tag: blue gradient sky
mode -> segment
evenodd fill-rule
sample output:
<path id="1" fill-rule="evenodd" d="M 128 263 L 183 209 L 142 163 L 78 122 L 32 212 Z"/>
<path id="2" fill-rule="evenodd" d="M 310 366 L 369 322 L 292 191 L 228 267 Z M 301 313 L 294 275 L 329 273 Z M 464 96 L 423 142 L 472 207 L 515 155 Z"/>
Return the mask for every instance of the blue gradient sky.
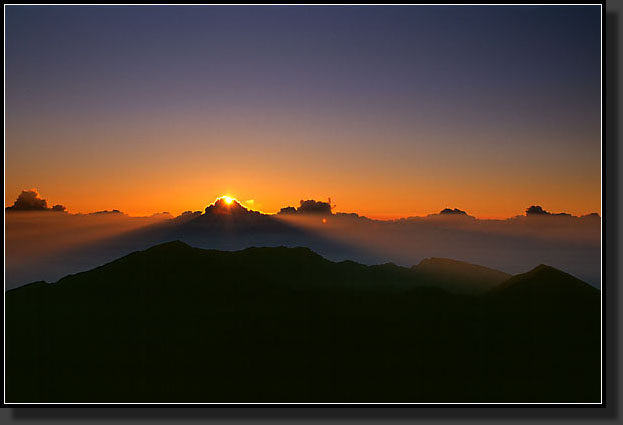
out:
<path id="1" fill-rule="evenodd" d="M 6 202 L 9 206 L 22 189 L 36 187 L 44 196 L 75 211 L 118 208 L 133 214 L 203 208 L 217 196 L 228 194 L 270 213 L 304 198 L 333 199 L 339 209 L 380 217 L 426 214 L 451 205 L 488 218 L 515 215 L 535 202 L 550 210 L 580 214 L 600 210 L 600 6 L 441 7 L 7 7 L 6 11 Z"/>

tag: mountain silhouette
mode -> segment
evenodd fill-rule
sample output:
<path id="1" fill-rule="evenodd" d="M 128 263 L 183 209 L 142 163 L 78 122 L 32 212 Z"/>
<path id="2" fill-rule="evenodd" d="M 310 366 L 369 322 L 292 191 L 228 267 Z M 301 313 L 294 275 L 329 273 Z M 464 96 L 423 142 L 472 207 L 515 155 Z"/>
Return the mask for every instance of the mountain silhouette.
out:
<path id="1" fill-rule="evenodd" d="M 509 279 L 512 275 L 497 270 L 465 262 L 443 258 L 427 258 L 422 260 L 419 264 L 411 268 L 418 276 L 422 280 L 429 281 L 431 285 L 444 288 L 452 292 L 473 293 L 484 292 Z"/>
<path id="2" fill-rule="evenodd" d="M 529 272 L 514 276 L 491 290 L 485 295 L 485 306 L 486 314 L 497 319 L 487 323 L 487 332 L 490 336 L 491 355 L 498 359 L 499 376 L 522 374 L 515 383 L 515 391 L 533 391 L 533 395 L 542 397 L 560 391 L 559 395 L 570 392 L 582 385 L 586 385 L 585 391 L 597 393 L 601 387 L 596 379 L 599 374 L 596 370 L 600 358 L 601 318 L 600 295 L 599 290 L 566 273 L 546 265 L 540 265 Z M 556 376 L 555 382 L 533 376 Z M 540 344 L 558 348 L 555 350 L 542 350 Z M 511 351 L 513 356 L 506 356 Z"/>
<path id="3" fill-rule="evenodd" d="M 368 266 L 351 261 L 331 262 L 307 248 L 265 247 L 232 251 L 204 250 L 176 241 L 132 253 L 93 270 L 66 276 L 53 284 L 37 282 L 6 292 L 6 400 L 13 402 L 592 402 L 600 398 L 599 291 L 556 269 L 544 267 L 510 278 L 482 295 L 455 294 L 430 284 L 432 275 L 439 270 L 438 282 L 449 281 L 442 264 L 452 264 L 451 276 L 461 276 L 456 270 L 474 270 L 484 276 L 500 276 L 497 272 L 447 260 L 426 260 L 416 268 L 426 269 L 426 280 L 416 271 L 391 264 Z M 573 310 L 555 307 L 548 297 L 555 297 L 558 304 L 572 306 Z M 529 301 L 543 294 L 547 302 Z"/>
<path id="4" fill-rule="evenodd" d="M 514 276 L 497 286 L 491 290 L 491 295 L 496 297 L 498 302 L 507 299 L 512 299 L 514 303 L 518 298 L 525 301 L 545 303 L 553 302 L 559 299 L 560 294 L 574 294 L 573 300 L 579 299 L 584 297 L 595 298 L 599 298 L 599 291 L 577 278 L 547 265 L 542 264 L 528 272 Z M 564 303 L 560 305 L 552 305 L 551 308 L 570 307 L 569 303 Z"/>

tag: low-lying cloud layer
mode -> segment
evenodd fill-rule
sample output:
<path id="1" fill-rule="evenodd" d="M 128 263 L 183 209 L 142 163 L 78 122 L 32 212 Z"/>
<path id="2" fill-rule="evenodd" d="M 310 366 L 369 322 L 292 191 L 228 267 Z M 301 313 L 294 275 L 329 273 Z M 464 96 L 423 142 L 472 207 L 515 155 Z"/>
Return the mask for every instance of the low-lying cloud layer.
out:
<path id="1" fill-rule="evenodd" d="M 420 217 L 409 217 L 388 221 L 374 220 L 354 214 L 336 213 L 321 220 L 309 215 L 292 214 L 278 215 L 290 223 L 312 229 L 322 235 L 347 243 L 363 250 L 355 260 L 370 263 L 391 261 L 408 267 L 427 257 L 442 257 L 465 261 L 501 270 L 513 274 L 524 272 L 541 263 L 547 264 L 572 274 L 596 286 L 600 285 L 600 263 L 601 219 L 597 213 L 577 217 L 567 213 L 550 213 L 539 205 L 530 207 L 521 215 L 499 220 L 476 218 L 457 208 L 445 208 L 438 213 Z"/>
<path id="2" fill-rule="evenodd" d="M 554 214 L 537 205 L 528 207 L 524 214 L 502 220 L 479 219 L 458 208 L 446 208 L 435 214 L 384 221 L 371 219 L 352 213 L 335 212 L 330 202 L 302 199 L 298 207 L 286 207 L 276 214 L 264 214 L 244 208 L 236 202 L 221 200 L 209 205 L 204 211 L 187 211 L 176 217 L 163 213 L 147 217 L 131 217 L 118 210 L 99 211 L 91 214 L 51 214 L 47 202 L 35 191 L 24 191 L 7 211 L 21 211 L 6 215 L 6 281 L 8 289 L 37 280 L 55 281 L 64 275 L 90 269 L 134 251 L 160 243 L 178 239 L 197 247 L 234 250 L 255 246 L 306 246 L 333 261 L 352 260 L 368 264 L 392 262 L 405 266 L 412 266 L 429 257 L 449 258 L 478 264 L 513 274 L 528 271 L 542 262 L 572 274 L 596 286 L 600 285 L 600 263 L 601 219 L 596 213 L 580 217 L 564 213 Z"/>

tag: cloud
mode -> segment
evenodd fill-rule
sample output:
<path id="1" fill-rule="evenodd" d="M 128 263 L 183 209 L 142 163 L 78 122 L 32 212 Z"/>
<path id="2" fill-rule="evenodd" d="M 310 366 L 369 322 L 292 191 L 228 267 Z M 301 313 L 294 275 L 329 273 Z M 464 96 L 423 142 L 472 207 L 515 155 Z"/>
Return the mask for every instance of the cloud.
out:
<path id="1" fill-rule="evenodd" d="M 332 208 L 330 203 L 326 202 L 311 200 L 300 200 L 300 206 L 297 208 L 289 206 L 282 208 L 278 214 L 311 214 L 332 215 Z"/>
<path id="2" fill-rule="evenodd" d="M 172 214 L 169 213 L 171 212 L 165 211 L 163 212 L 158 212 L 150 215 L 149 217 L 152 218 L 173 218 Z"/>
<path id="3" fill-rule="evenodd" d="M 119 210 L 115 209 L 111 210 L 103 210 L 89 213 L 89 215 L 125 215 L 124 213 Z"/>
<path id="4" fill-rule="evenodd" d="M 594 212 L 592 213 L 580 216 L 580 218 L 585 219 L 600 219 L 600 215 L 598 213 Z"/>
<path id="5" fill-rule="evenodd" d="M 295 214 L 297 213 L 297 209 L 295 207 L 289 206 L 287 207 L 281 208 L 281 209 L 278 214 Z"/>
<path id="6" fill-rule="evenodd" d="M 194 211 L 189 210 L 185 211 L 178 216 L 178 218 L 181 217 L 194 217 L 198 216 L 202 214 L 202 211 Z"/>
<path id="7" fill-rule="evenodd" d="M 461 219 L 467 218 L 472 219 L 476 218 L 468 214 L 464 211 L 457 208 L 445 208 L 438 213 L 429 214 L 424 219 L 442 220 L 446 221 L 448 220 Z"/>
<path id="8" fill-rule="evenodd" d="M 47 200 L 41 197 L 36 189 L 32 189 L 30 190 L 23 190 L 12 206 L 6 208 L 7 211 L 48 211 L 63 212 L 67 209 L 63 205 L 57 204 L 50 208 L 48 206 Z"/>
<path id="9" fill-rule="evenodd" d="M 551 214 L 551 213 L 545 210 L 540 206 L 536 205 L 531 206 L 525 210 L 525 214 L 528 215 L 547 215 Z"/>
<path id="10" fill-rule="evenodd" d="M 571 214 L 565 213 L 552 213 L 542 208 L 541 206 L 537 205 L 533 205 L 528 208 L 525 211 L 526 216 L 566 216 L 571 217 Z"/>
<path id="11" fill-rule="evenodd" d="M 462 215 L 466 215 L 468 214 L 464 211 L 457 208 L 452 209 L 450 208 L 446 208 L 442 210 L 439 214 L 447 214 Z"/>

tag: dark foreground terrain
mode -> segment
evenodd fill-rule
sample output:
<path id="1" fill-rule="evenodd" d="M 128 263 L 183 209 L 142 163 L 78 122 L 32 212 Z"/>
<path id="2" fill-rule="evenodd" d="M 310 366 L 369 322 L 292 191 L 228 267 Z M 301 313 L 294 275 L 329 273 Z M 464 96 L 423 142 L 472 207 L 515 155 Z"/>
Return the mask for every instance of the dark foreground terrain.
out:
<path id="1" fill-rule="evenodd" d="M 600 291 L 560 270 L 541 265 L 527 273 L 511 277 L 500 272 L 450 260 L 432 259 L 410 269 L 392 265 L 366 266 L 352 262 L 333 263 L 304 248 L 252 248 L 235 252 L 203 250 L 175 241 L 129 255 L 91 271 L 65 277 L 54 284 L 38 282 L 6 292 L 6 402 L 600 402 Z"/>

